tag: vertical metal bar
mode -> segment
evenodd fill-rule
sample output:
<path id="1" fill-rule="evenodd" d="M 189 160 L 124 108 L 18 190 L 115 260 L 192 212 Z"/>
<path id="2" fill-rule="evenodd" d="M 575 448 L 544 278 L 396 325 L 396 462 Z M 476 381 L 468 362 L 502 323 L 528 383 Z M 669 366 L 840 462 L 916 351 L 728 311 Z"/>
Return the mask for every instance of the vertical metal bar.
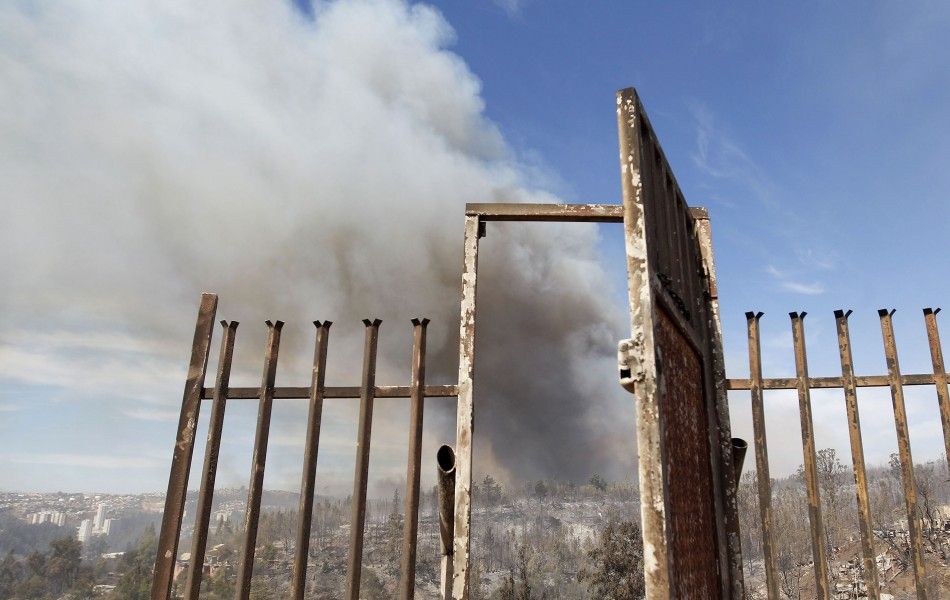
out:
<path id="1" fill-rule="evenodd" d="M 927 596 L 925 581 L 926 576 L 922 553 L 922 540 L 921 523 L 917 505 L 917 497 L 903 389 L 892 320 L 894 312 L 881 308 L 878 312 L 880 319 L 894 413 L 905 500 L 907 512 L 911 556 L 918 600 L 926 600 Z"/>
<path id="2" fill-rule="evenodd" d="M 241 552 L 235 596 L 236 600 L 248 600 L 250 592 L 254 563 L 268 441 L 281 330 L 283 322 L 279 321 L 273 322 L 267 320 L 268 334 L 265 349 L 265 358 L 262 379 L 251 474 L 245 518 L 245 534 Z"/>
<path id="3" fill-rule="evenodd" d="M 151 596 L 151 600 L 168 600 L 171 594 L 179 536 L 181 528 L 198 418 L 217 306 L 216 294 L 203 293 L 201 297 L 193 341 L 192 350 L 183 397 L 179 422 L 170 471 L 164 511 L 158 542 Z"/>
<path id="4" fill-rule="evenodd" d="M 292 583 L 291 597 L 295 600 L 303 600 L 306 586 L 307 564 L 309 551 L 313 509 L 313 500 L 324 397 L 324 385 L 325 379 L 330 321 L 313 321 L 316 328 L 316 338 L 312 371 L 306 436 L 305 441 L 298 520 L 298 525 Z"/>
<path id="5" fill-rule="evenodd" d="M 848 424 L 858 509 L 863 561 L 864 577 L 869 599 L 876 600 L 880 599 L 880 590 L 873 541 L 873 533 L 869 502 L 869 497 L 854 371 L 848 321 L 851 311 L 836 310 L 835 314 L 844 392 L 848 419 Z"/>
<path id="6" fill-rule="evenodd" d="M 764 313 L 747 312 L 748 341 L 750 368 L 750 386 L 752 410 L 754 451 L 756 459 L 756 471 L 760 516 L 762 529 L 764 558 L 768 595 L 769 600 L 779 600 L 778 575 L 774 541 L 772 537 L 773 525 L 771 483 L 768 458 L 762 382 L 761 346 L 760 342 L 759 321 Z"/>
<path id="7" fill-rule="evenodd" d="M 657 386 L 656 346 L 654 339 L 654 301 L 651 281 L 653 276 L 649 253 L 644 206 L 645 199 L 641 174 L 642 156 L 640 134 L 643 124 L 639 99 L 634 88 L 627 88 L 617 93 L 617 113 L 624 214 L 624 231 L 631 319 L 631 339 L 620 344 L 618 360 L 621 366 L 621 384 L 634 394 L 637 419 L 638 463 L 638 476 L 641 498 L 641 517 L 644 551 L 646 600 L 668 599 L 670 595 L 670 570 L 666 531 L 665 473 L 661 440 L 659 396 Z"/>
<path id="8" fill-rule="evenodd" d="M 364 535 L 366 500 L 375 387 L 376 359 L 380 319 L 362 321 L 366 327 L 364 350 L 356 460 L 352 504 L 351 532 L 348 565 L 346 598 L 350 600 L 359 600 L 361 571 Z"/>
<path id="9" fill-rule="evenodd" d="M 738 514 L 737 484 L 741 475 L 741 463 L 735 467 L 727 391 L 725 387 L 726 377 L 716 269 L 713 250 L 711 224 L 708 214 L 703 210 L 702 217 L 695 218 L 695 233 L 706 278 L 707 305 L 709 313 L 712 356 L 712 373 L 715 409 L 710 416 L 716 425 L 714 431 L 720 457 L 722 486 L 722 508 L 725 519 L 726 556 L 731 598 L 738 600 L 745 598 L 740 529 Z"/>
<path id="10" fill-rule="evenodd" d="M 826 540 L 821 508 L 818 481 L 817 458 L 809 387 L 804 325 L 805 312 L 797 313 L 789 313 L 791 319 L 795 358 L 804 460 L 805 481 L 809 508 L 809 516 L 816 583 L 816 595 L 819 600 L 829 600 L 831 596 L 830 582 L 827 559 Z"/>
<path id="11" fill-rule="evenodd" d="M 464 234 L 464 259 L 462 277 L 457 415 L 456 462 L 457 474 L 455 484 L 455 518 L 452 595 L 454 600 L 467 600 L 468 594 L 471 510 L 472 461 L 474 426 L 474 379 L 475 357 L 475 331 L 478 249 L 482 223 L 479 216 L 466 216 Z"/>
<path id="12" fill-rule="evenodd" d="M 197 501 L 195 524 L 192 539 L 191 555 L 185 592 L 185 600 L 197 600 L 199 596 L 212 506 L 218 459 L 223 428 L 235 338 L 238 322 L 221 321 L 223 331 L 206 446 L 201 484 Z"/>
<path id="13" fill-rule="evenodd" d="M 407 486 L 405 498 L 404 523 L 401 569 L 402 579 L 400 588 L 402 600 L 412 600 L 414 596 L 420 486 L 423 422 L 426 342 L 426 329 L 429 319 L 412 319 L 413 329 L 413 349 L 411 369 L 410 398 L 409 448 L 407 472 Z"/>
<path id="14" fill-rule="evenodd" d="M 950 393 L 948 393 L 948 380 L 943 357 L 936 317 L 941 309 L 924 308 L 924 313 L 933 367 L 936 390 L 944 435 L 945 448 L 948 464 L 950 464 Z"/>

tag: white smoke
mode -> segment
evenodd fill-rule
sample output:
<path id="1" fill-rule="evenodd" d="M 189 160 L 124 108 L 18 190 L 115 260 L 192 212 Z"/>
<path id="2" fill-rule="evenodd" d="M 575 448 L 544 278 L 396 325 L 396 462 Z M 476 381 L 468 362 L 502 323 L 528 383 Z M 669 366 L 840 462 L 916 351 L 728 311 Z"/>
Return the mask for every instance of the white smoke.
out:
<path id="1" fill-rule="evenodd" d="M 51 357 L 65 357 L 56 340 L 116 335 L 121 343 L 83 349 L 83 361 L 59 384 L 103 392 L 98 364 L 147 366 L 154 386 L 134 396 L 143 405 L 129 415 L 167 415 L 175 411 L 198 293 L 209 289 L 221 294 L 221 317 L 242 320 L 234 384 L 255 385 L 266 318 L 287 320 L 279 383 L 305 386 L 313 319 L 331 319 L 331 385 L 357 384 L 363 317 L 383 317 L 379 383 L 406 383 L 410 340 L 409 317 L 430 316 L 430 382 L 455 381 L 463 206 L 467 202 L 556 202 L 531 180 L 484 111 L 479 81 L 450 47 L 455 33 L 435 9 L 394 0 L 356 0 L 318 4 L 311 19 L 288 3 L 262 0 L 190 2 L 180 0 L 140 3 L 115 0 L 75 0 L 68 2 L 6 2 L 0 5 L 0 167 L 2 193 L 0 331 L 4 381 L 31 382 L 49 370 Z M 608 299 L 610 285 L 597 261 L 597 229 L 584 225 L 498 226 L 484 239 L 479 341 L 478 452 L 512 475 L 582 478 L 607 457 L 606 440 L 632 437 L 631 410 L 618 420 L 597 413 L 617 406 L 611 354 L 622 317 Z M 437 411 L 432 430 L 454 435 L 454 410 Z M 375 431 L 404 437 L 400 427 L 380 420 Z M 36 346 L 27 331 L 47 331 L 48 346 Z M 276 423 L 298 433 L 300 414 Z M 632 477 L 630 452 L 616 476 Z M 399 449 L 391 464 L 402 467 L 405 453 Z"/>

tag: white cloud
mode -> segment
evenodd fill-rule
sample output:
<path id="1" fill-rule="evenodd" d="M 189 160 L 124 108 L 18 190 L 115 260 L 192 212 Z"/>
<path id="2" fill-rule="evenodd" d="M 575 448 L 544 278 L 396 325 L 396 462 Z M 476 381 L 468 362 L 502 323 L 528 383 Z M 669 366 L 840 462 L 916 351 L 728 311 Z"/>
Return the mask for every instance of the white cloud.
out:
<path id="1" fill-rule="evenodd" d="M 52 453 L 39 453 L 35 454 L 3 455 L 2 460 L 16 464 L 46 465 L 51 466 L 114 470 L 167 468 L 167 461 L 155 457 L 145 456 L 124 456 L 70 453 L 66 454 Z"/>
<path id="2" fill-rule="evenodd" d="M 807 295 L 822 295 L 826 290 L 822 284 L 815 282 L 810 283 L 793 281 L 784 281 L 780 283 L 780 287 L 784 290 L 795 293 Z"/>
<path id="3" fill-rule="evenodd" d="M 819 282 L 815 281 L 804 281 L 796 279 L 790 272 L 778 269 L 773 265 L 768 265 L 765 270 L 771 276 L 776 280 L 780 289 L 794 293 L 806 295 L 822 295 L 825 291 L 825 286 Z"/>
<path id="4" fill-rule="evenodd" d="M 525 4 L 526 4 L 526 0 L 493 0 L 493 2 L 503 10 L 508 16 L 513 18 L 521 15 Z"/>

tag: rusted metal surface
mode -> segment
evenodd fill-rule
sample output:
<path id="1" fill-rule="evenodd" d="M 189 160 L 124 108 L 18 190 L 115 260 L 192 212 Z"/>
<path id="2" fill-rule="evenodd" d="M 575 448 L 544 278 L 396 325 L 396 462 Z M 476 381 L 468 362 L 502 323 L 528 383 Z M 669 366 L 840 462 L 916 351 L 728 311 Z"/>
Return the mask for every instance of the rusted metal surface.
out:
<path id="1" fill-rule="evenodd" d="M 617 109 L 624 218 L 624 230 L 631 323 L 631 338 L 619 345 L 619 356 L 621 384 L 635 395 L 635 410 L 637 419 L 638 473 L 641 504 L 641 524 L 644 548 L 644 571 L 646 600 L 657 600 L 670 598 L 669 567 L 666 533 L 666 504 L 664 484 L 664 471 L 657 389 L 657 371 L 654 335 L 654 314 L 650 267 L 645 226 L 643 181 L 641 177 L 640 126 L 641 113 L 636 92 L 631 88 L 617 93 Z"/>
<path id="2" fill-rule="evenodd" d="M 469 591 L 469 566 L 471 515 L 472 459 L 474 427 L 475 328 L 478 250 L 481 227 L 480 216 L 466 214 L 464 234 L 464 260 L 462 274 L 457 416 L 456 463 L 454 536 L 452 597 L 456 600 L 467 600 Z"/>
<path id="3" fill-rule="evenodd" d="M 266 321 L 268 332 L 264 356 L 264 364 L 261 385 L 259 406 L 251 468 L 251 473 L 245 517 L 244 536 L 240 557 L 235 596 L 236 600 L 248 600 L 250 593 L 259 521 L 271 417 L 273 402 L 273 392 L 275 381 L 281 332 L 283 321 Z"/>
<path id="4" fill-rule="evenodd" d="M 888 373 L 894 414 L 903 487 L 907 512 L 911 559 L 915 580 L 917 596 L 919 600 L 926 600 L 927 594 L 925 583 L 926 576 L 922 552 L 921 523 L 917 505 L 917 495 L 905 405 L 892 319 L 894 311 L 880 309 L 879 314 Z"/>
<path id="5" fill-rule="evenodd" d="M 804 327 L 805 312 L 789 312 L 792 323 L 792 328 L 796 370 L 799 383 L 798 392 L 804 460 L 804 470 L 816 584 L 816 595 L 819 600 L 829 600 L 832 594 L 828 569 L 826 540 L 822 515 L 818 478 L 816 445 L 815 443 L 808 374 Z"/>
<path id="6" fill-rule="evenodd" d="M 491 221 L 569 222 L 598 222 L 619 223 L 623 222 L 623 207 L 618 204 L 535 204 L 513 203 L 468 203 L 466 207 L 466 216 L 477 216 L 482 222 Z"/>
<path id="7" fill-rule="evenodd" d="M 945 449 L 948 462 L 950 464 L 950 393 L 948 393 L 948 379 L 944 363 L 936 316 L 941 309 L 926 308 L 923 309 L 934 373 L 934 380 L 944 436 Z"/>
<path id="8" fill-rule="evenodd" d="M 313 501 L 322 417 L 329 336 L 330 321 L 313 321 L 316 328 L 316 338 L 311 381 L 310 396 L 300 492 L 297 533 L 292 581 L 291 597 L 295 600 L 303 600 L 305 594 L 313 509 Z"/>
<path id="9" fill-rule="evenodd" d="M 358 386 L 329 386 L 324 388 L 324 399 L 360 398 L 362 388 Z M 378 399 L 383 398 L 411 398 L 412 386 L 375 386 L 374 391 L 374 397 Z M 273 399 L 309 399 L 311 387 L 275 387 Z M 458 385 L 426 385 L 424 389 L 424 397 L 429 398 L 455 398 L 458 394 Z M 260 398 L 260 389 L 256 387 L 233 387 L 228 390 L 228 400 L 255 400 Z M 203 388 L 202 399 L 209 399 L 213 398 L 213 388 Z"/>
<path id="10" fill-rule="evenodd" d="M 742 560 L 741 537 L 738 508 L 737 489 L 742 470 L 742 464 L 745 454 L 744 449 L 736 465 L 736 438 L 732 438 L 728 399 L 726 387 L 726 373 L 718 292 L 718 283 L 713 248 L 711 222 L 706 208 L 693 207 L 689 210 L 695 222 L 695 231 L 702 259 L 702 266 L 705 277 L 712 356 L 710 377 L 713 382 L 715 410 L 711 417 L 715 422 L 710 431 L 717 435 L 721 467 L 720 479 L 721 483 L 722 512 L 724 517 L 723 533 L 726 538 L 726 549 L 732 598 L 741 599 L 746 597 Z"/>
<path id="11" fill-rule="evenodd" d="M 353 494 L 352 495 L 352 513 L 350 525 L 350 544 L 349 548 L 346 599 L 359 600 L 362 557 L 363 552 L 366 504 L 374 398 L 376 362 L 379 327 L 381 323 L 380 319 L 371 320 L 367 319 L 363 321 L 366 328 L 364 347 L 362 380 Z"/>
<path id="12" fill-rule="evenodd" d="M 201 297 L 184 392 L 169 476 L 169 481 L 158 544 L 151 594 L 151 600 L 168 600 L 172 587 L 179 536 L 183 518 L 187 487 L 194 447 L 200 405 L 218 300 L 216 295 L 204 293 Z"/>
<path id="13" fill-rule="evenodd" d="M 794 390 L 799 388 L 799 378 L 768 378 L 762 380 L 761 385 L 762 389 L 771 390 Z M 845 383 L 842 377 L 810 377 L 806 380 L 810 389 L 841 389 Z M 854 384 L 857 388 L 870 387 L 890 387 L 889 377 L 883 376 L 855 376 Z M 934 385 L 935 381 L 935 376 L 931 374 L 916 374 L 914 375 L 902 375 L 900 379 L 902 385 L 907 386 Z M 751 390 L 751 381 L 747 379 L 727 379 L 726 384 L 727 390 Z"/>
<path id="14" fill-rule="evenodd" d="M 706 433 L 708 424 L 704 399 L 702 368 L 699 356 L 689 345 L 663 309 L 657 311 L 657 346 L 662 349 L 660 387 L 663 446 L 665 450 L 668 483 L 667 500 L 671 567 L 670 594 L 676 598 L 720 598 L 719 574 L 717 570 L 716 519 L 712 500 L 713 486 L 707 458 L 711 451 Z"/>
<path id="15" fill-rule="evenodd" d="M 208 431 L 201 482 L 196 507 L 196 516 L 192 539 L 192 547 L 185 591 L 185 600 L 197 600 L 199 596 L 212 506 L 218 459 L 225 414 L 227 389 L 229 384 L 235 336 L 238 322 L 221 321 L 223 332 L 217 370 L 214 396 Z"/>
<path id="16" fill-rule="evenodd" d="M 868 595 L 873 600 L 878 600 L 880 596 L 880 589 L 873 542 L 873 533 L 861 430 L 848 321 L 851 311 L 836 310 L 835 314 L 844 391 L 854 475 L 862 552 L 863 572 Z"/>
<path id="17" fill-rule="evenodd" d="M 412 319 L 413 329 L 413 348 L 411 368 L 411 386 L 412 392 L 410 404 L 409 435 L 409 452 L 407 470 L 407 486 L 405 498 L 403 543 L 402 547 L 400 592 L 402 600 L 412 600 L 415 588 L 416 558 L 418 527 L 423 424 L 426 344 L 426 329 L 429 319 Z"/>
<path id="18" fill-rule="evenodd" d="M 764 562 L 768 596 L 769 600 L 778 600 L 779 594 L 776 552 L 773 536 L 773 524 L 771 484 L 768 456 L 768 451 L 763 398 L 761 350 L 759 322 L 764 313 L 747 312 L 748 344 L 750 366 L 751 396 L 753 431 L 753 441 L 755 457 L 759 507 L 763 541 Z"/>
<path id="19" fill-rule="evenodd" d="M 455 490 L 456 460 L 455 453 L 449 445 L 443 445 L 438 450 L 436 456 L 440 535 L 441 568 L 440 589 L 440 600 L 448 600 L 452 598 L 453 560 L 455 529 Z"/>

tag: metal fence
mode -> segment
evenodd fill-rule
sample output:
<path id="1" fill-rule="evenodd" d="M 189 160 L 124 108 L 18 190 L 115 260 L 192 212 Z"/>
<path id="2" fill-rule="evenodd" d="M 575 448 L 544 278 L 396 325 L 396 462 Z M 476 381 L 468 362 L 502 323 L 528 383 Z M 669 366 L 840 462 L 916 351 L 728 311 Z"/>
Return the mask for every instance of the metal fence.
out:
<path id="1" fill-rule="evenodd" d="M 225 412 L 229 400 L 259 400 L 259 405 L 245 518 L 243 543 L 239 555 L 235 599 L 248 600 L 254 563 L 273 401 L 281 399 L 309 399 L 309 405 L 304 449 L 291 595 L 294 600 L 303 600 L 306 584 L 316 470 L 324 399 L 339 398 L 359 399 L 360 404 L 355 473 L 354 478 L 346 592 L 344 598 L 356 600 L 359 596 L 374 399 L 379 398 L 409 398 L 410 404 L 409 449 L 405 503 L 405 524 L 402 548 L 400 593 L 402 598 L 412 598 L 414 592 L 424 398 L 457 396 L 457 386 L 425 384 L 426 330 L 428 319 L 412 319 L 413 341 L 410 384 L 406 386 L 376 386 L 375 377 L 380 320 L 364 320 L 365 332 L 361 385 L 352 387 L 325 387 L 325 376 L 331 322 L 315 321 L 315 349 L 310 387 L 275 387 L 282 321 L 268 322 L 263 371 L 260 387 L 229 387 L 237 322 L 221 321 L 222 337 L 214 387 L 204 387 L 217 306 L 217 295 L 202 294 L 173 457 L 151 593 L 152 600 L 168 600 L 171 595 L 199 413 L 203 401 L 210 400 L 211 413 L 196 512 L 191 551 L 183 594 L 185 600 L 195 600 L 199 597 Z"/>
<path id="2" fill-rule="evenodd" d="M 810 391 L 814 389 L 842 389 L 845 401 L 855 485 L 864 575 L 869 598 L 878 599 L 880 595 L 877 573 L 865 462 L 856 388 L 889 387 L 893 406 L 903 490 L 908 521 L 909 551 L 918 598 L 927 599 L 922 546 L 922 519 L 917 504 L 917 496 L 904 396 L 903 386 L 935 385 L 944 435 L 945 450 L 950 461 L 950 397 L 948 393 L 948 379 L 943 360 L 936 318 L 939 309 L 923 309 L 933 367 L 933 374 L 902 375 L 899 363 L 893 325 L 894 310 L 878 310 L 888 373 L 884 375 L 859 376 L 855 375 L 848 321 L 851 311 L 835 311 L 841 371 L 841 377 L 809 377 L 804 326 L 805 313 L 790 313 L 796 369 L 795 378 L 763 378 L 759 326 L 762 313 L 747 313 L 750 378 L 726 380 L 728 390 L 747 390 L 751 391 L 753 435 L 767 590 L 769 600 L 780 598 L 771 502 L 772 498 L 766 437 L 763 392 L 767 390 L 797 390 L 804 455 L 804 472 L 817 594 L 820 600 L 832 598 L 834 591 L 831 587 L 818 480 L 818 471 Z"/>

